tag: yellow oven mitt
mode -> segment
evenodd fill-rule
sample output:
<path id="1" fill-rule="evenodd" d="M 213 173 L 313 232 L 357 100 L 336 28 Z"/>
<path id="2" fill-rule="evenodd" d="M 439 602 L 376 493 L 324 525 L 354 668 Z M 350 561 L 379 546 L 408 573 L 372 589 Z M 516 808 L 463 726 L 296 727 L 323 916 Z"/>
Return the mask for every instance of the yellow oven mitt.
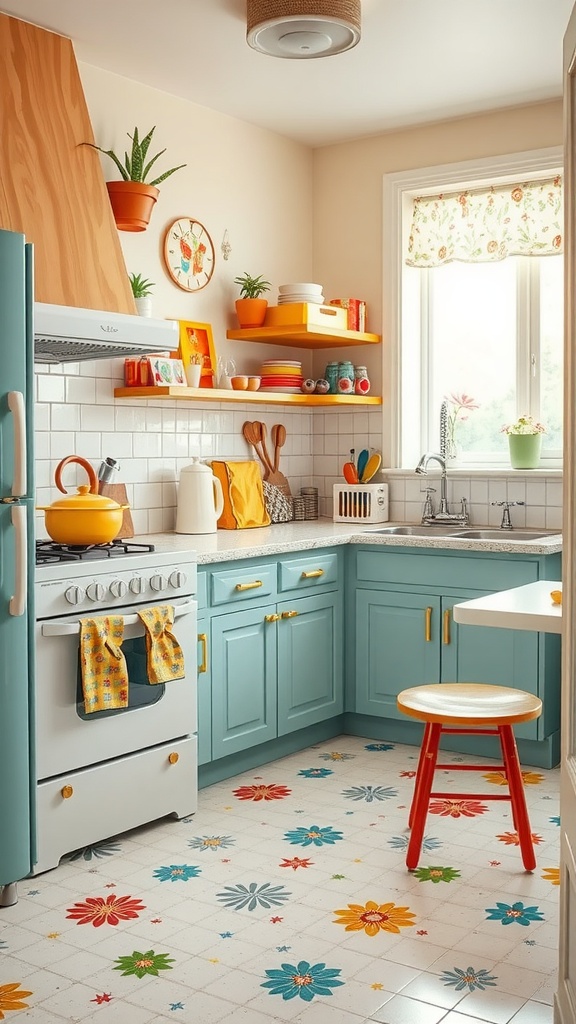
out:
<path id="1" fill-rule="evenodd" d="M 128 675 L 125 657 L 121 649 L 124 631 L 124 621 L 122 616 L 104 616 L 91 619 L 81 619 L 80 624 L 80 643 L 81 671 L 85 710 L 86 714 L 111 709 L 128 707 Z"/>
<path id="2" fill-rule="evenodd" d="M 184 657 L 181 647 L 172 631 L 174 616 L 174 607 L 167 605 L 162 605 L 137 612 L 146 629 L 146 638 L 148 679 L 150 683 L 163 683 L 184 677 Z"/>

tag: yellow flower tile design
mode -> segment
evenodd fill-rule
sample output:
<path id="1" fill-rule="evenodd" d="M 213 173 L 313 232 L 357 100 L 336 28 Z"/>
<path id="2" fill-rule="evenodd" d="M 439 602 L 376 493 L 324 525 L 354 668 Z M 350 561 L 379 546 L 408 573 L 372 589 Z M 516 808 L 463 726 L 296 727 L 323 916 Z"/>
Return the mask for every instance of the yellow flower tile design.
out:
<path id="1" fill-rule="evenodd" d="M 364 905 L 349 904 L 347 908 L 333 911 L 341 918 L 332 922 L 343 925 L 347 931 L 360 931 L 364 930 L 366 934 L 373 937 L 382 931 L 399 934 L 401 928 L 413 926 L 415 915 L 409 911 L 409 907 L 399 907 L 392 903 L 378 904 L 373 901 L 369 901 Z"/>

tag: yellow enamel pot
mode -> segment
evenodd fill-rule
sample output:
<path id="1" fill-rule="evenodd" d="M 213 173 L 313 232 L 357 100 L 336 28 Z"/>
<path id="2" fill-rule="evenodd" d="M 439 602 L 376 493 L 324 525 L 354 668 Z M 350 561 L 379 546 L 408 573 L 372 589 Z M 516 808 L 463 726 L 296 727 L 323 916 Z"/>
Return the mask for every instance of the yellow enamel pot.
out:
<path id="1" fill-rule="evenodd" d="M 48 534 L 55 542 L 72 546 L 83 546 L 108 543 L 117 537 L 122 526 L 124 510 L 130 506 L 120 504 L 112 499 L 98 494 L 98 483 L 95 471 L 89 462 L 79 456 L 71 455 L 60 461 L 55 472 L 55 484 L 66 495 L 49 506 L 38 506 L 38 510 L 45 512 L 45 523 Z M 89 484 L 78 486 L 76 494 L 68 494 L 62 482 L 62 471 L 69 463 L 76 463 L 83 467 L 88 474 Z"/>
<path id="2" fill-rule="evenodd" d="M 130 506 L 121 505 L 110 498 L 90 492 L 90 485 L 79 485 L 76 494 L 71 494 L 55 502 L 50 506 L 38 506 L 38 510 L 45 512 L 45 526 L 50 537 L 56 542 L 74 546 L 82 546 L 108 543 L 118 536 L 123 520 L 123 512 Z"/>

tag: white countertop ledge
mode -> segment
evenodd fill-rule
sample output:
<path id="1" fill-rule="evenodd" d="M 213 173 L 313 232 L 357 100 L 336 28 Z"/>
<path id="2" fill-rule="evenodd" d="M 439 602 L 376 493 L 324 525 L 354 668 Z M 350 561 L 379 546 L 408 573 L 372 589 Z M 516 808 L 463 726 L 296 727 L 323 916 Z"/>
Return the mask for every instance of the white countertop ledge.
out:
<path id="1" fill-rule="evenodd" d="M 264 528 L 233 530 L 219 530 L 215 533 L 203 535 L 167 533 L 139 535 L 133 539 L 137 542 L 154 544 L 156 551 L 173 553 L 196 551 L 199 565 L 251 558 L 344 545 L 351 543 L 406 548 L 455 550 L 462 553 L 467 551 L 546 555 L 562 551 L 562 535 L 555 532 L 536 541 L 515 540 L 513 531 L 496 540 L 479 540 L 470 538 L 390 535 L 376 532 L 388 526 L 407 524 L 389 523 L 369 526 L 334 522 L 326 517 L 315 520 L 277 524 Z"/>
<path id="2" fill-rule="evenodd" d="M 551 591 L 563 589 L 560 581 L 540 580 L 529 584 L 453 605 L 453 617 L 456 622 L 464 624 L 558 633 L 562 633 L 562 606 L 553 604 L 551 597 Z"/>

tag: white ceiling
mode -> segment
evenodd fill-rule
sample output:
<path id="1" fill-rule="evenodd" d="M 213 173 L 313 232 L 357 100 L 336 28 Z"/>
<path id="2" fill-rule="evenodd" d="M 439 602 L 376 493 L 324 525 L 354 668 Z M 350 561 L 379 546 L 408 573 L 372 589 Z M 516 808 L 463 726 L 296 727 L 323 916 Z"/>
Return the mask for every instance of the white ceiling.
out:
<path id="1" fill-rule="evenodd" d="M 77 59 L 274 131 L 314 147 L 430 121 L 559 97 L 562 90 L 562 40 L 574 0 L 362 0 L 362 40 L 354 49 L 341 55 L 311 60 L 286 60 L 266 56 L 250 49 L 245 40 L 245 0 L 38 0 L 0 0 L 3 12 L 71 37 Z"/>

